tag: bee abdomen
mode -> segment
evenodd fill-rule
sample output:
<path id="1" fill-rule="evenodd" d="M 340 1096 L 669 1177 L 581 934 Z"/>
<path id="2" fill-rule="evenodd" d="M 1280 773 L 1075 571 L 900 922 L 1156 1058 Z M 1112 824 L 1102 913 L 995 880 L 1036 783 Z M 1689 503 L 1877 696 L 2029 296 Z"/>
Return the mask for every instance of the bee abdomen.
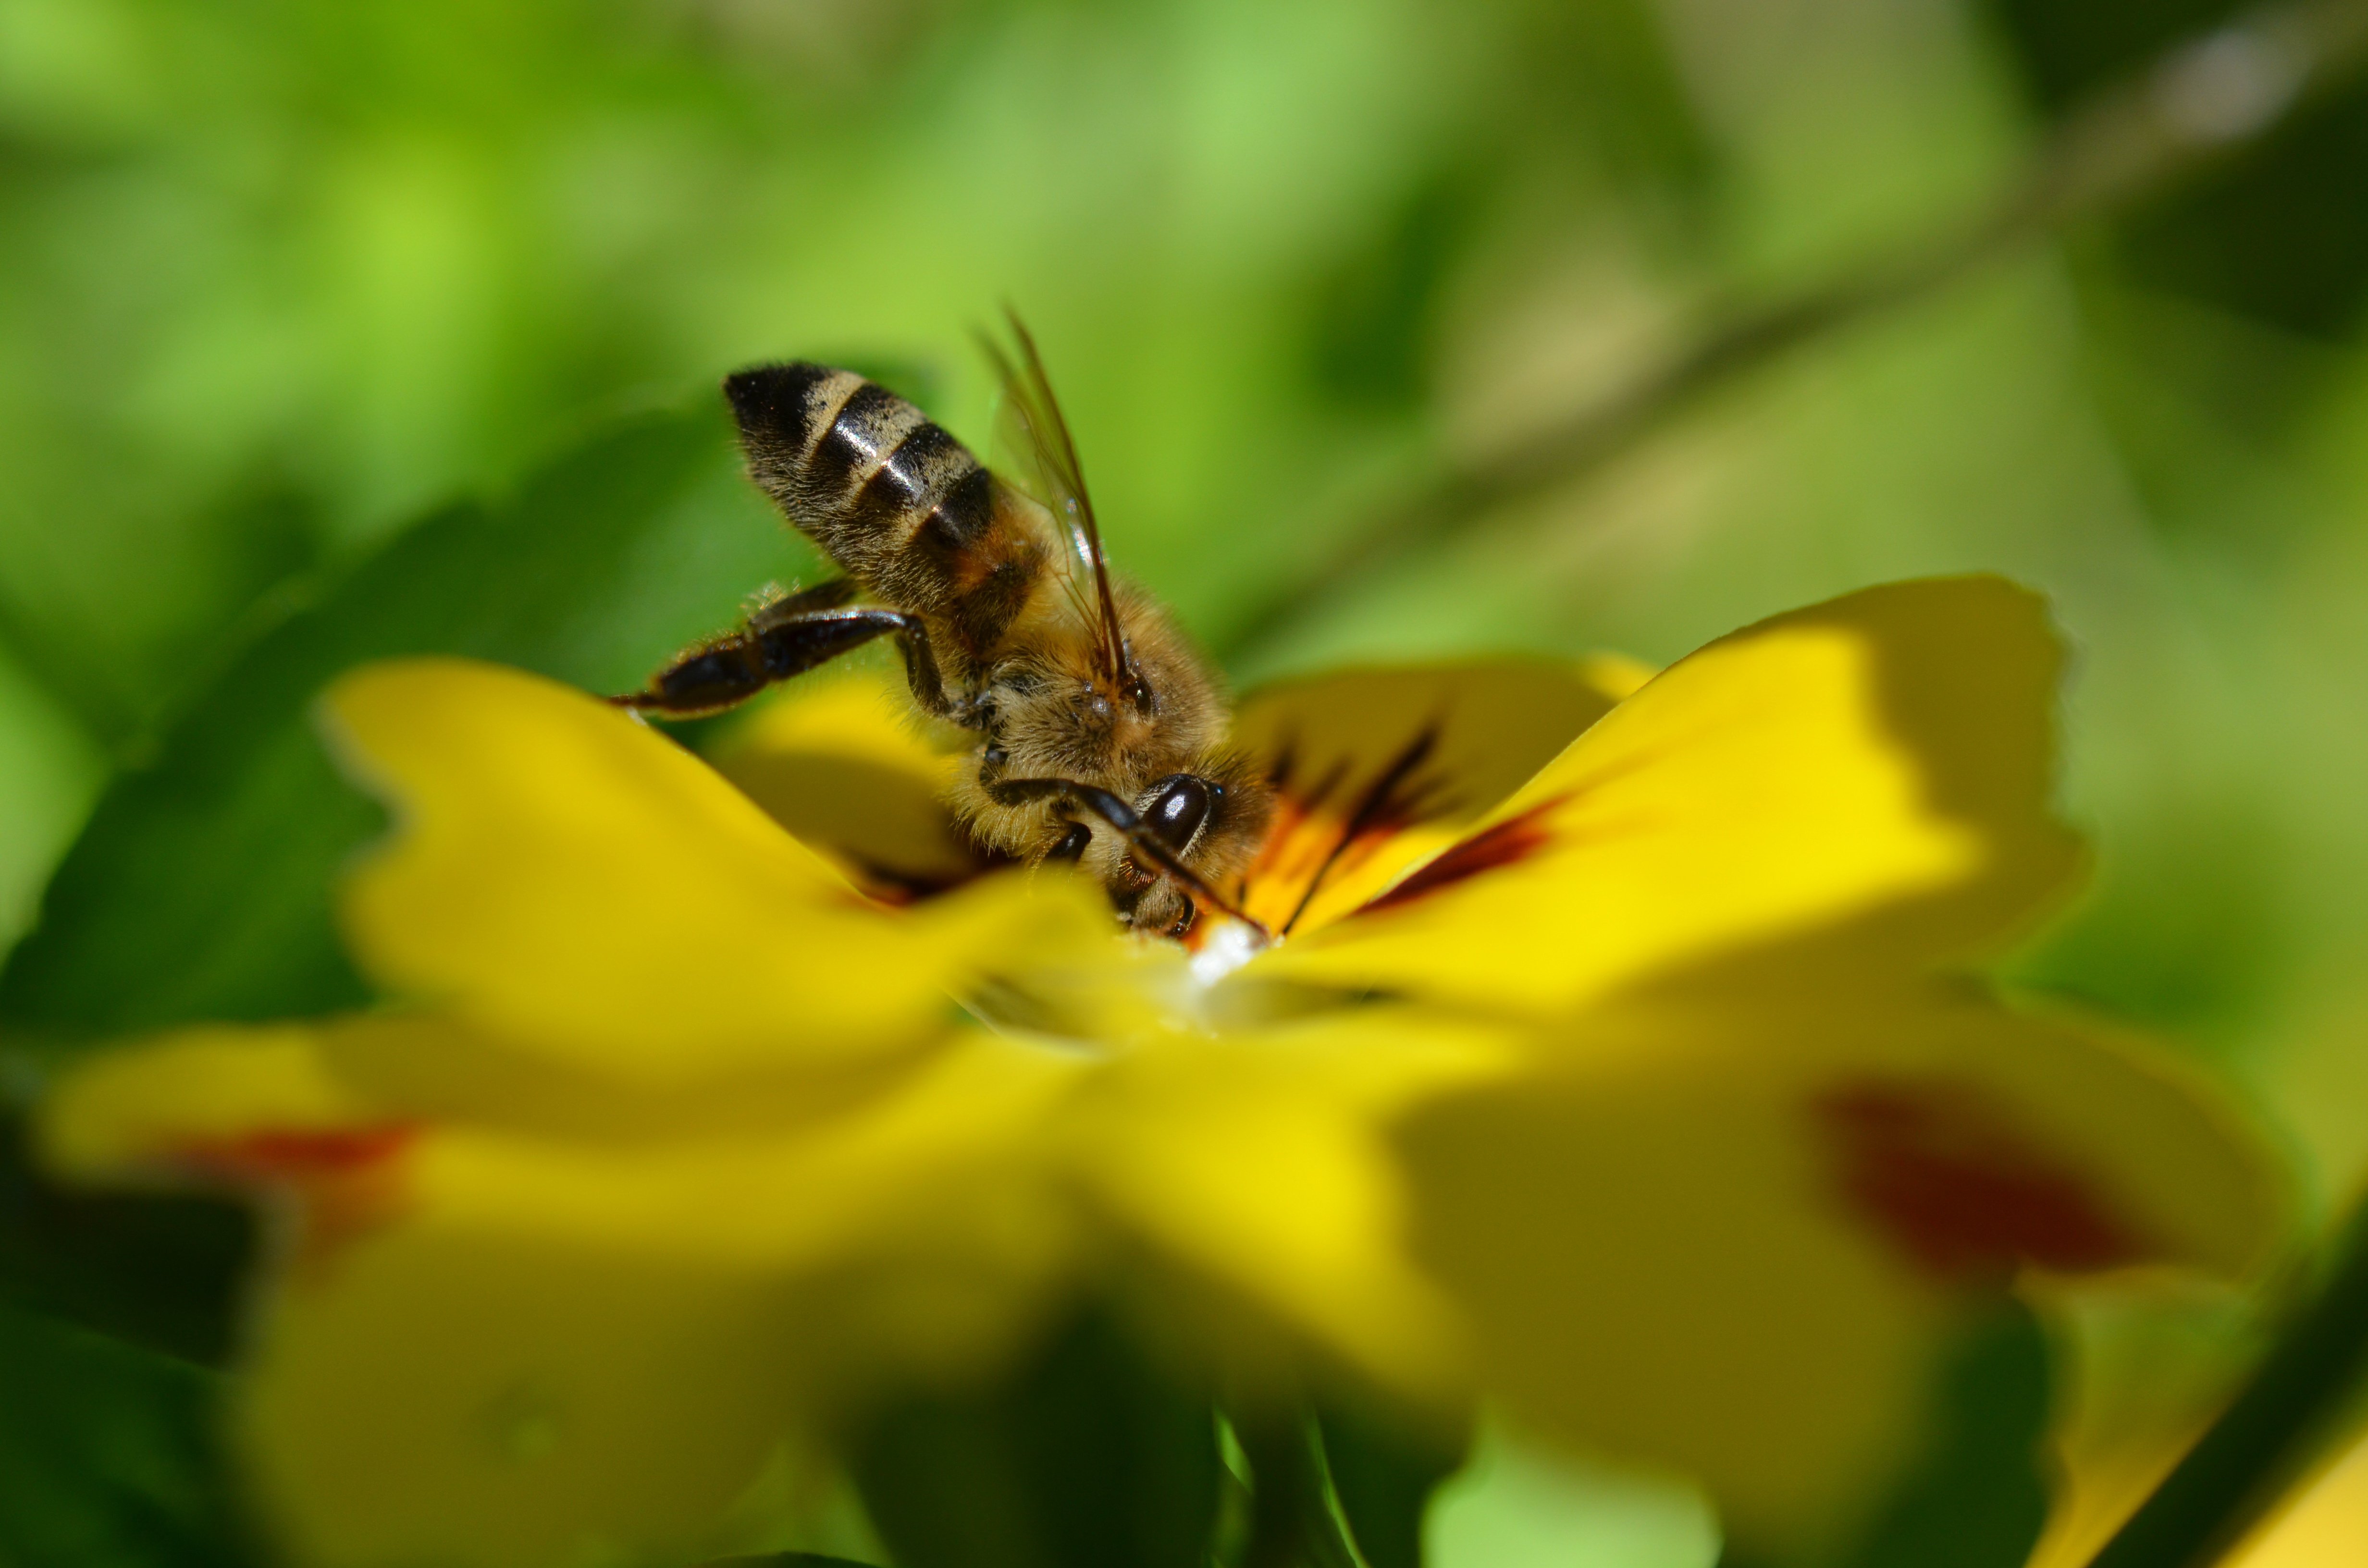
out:
<path id="1" fill-rule="evenodd" d="M 981 652 L 1001 638 L 1044 565 L 1042 546 L 997 506 L 994 480 L 961 443 L 911 404 L 853 372 L 799 363 L 741 370 L 726 380 L 725 390 L 738 418 L 751 475 L 799 528 L 860 582 L 891 603 L 919 613 L 949 616 L 962 641 Z"/>

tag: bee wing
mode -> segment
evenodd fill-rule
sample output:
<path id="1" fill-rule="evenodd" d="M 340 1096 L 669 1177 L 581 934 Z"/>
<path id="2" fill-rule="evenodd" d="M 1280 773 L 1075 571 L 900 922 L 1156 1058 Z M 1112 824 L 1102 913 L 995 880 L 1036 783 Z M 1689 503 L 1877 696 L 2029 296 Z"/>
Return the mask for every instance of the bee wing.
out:
<path id="1" fill-rule="evenodd" d="M 1000 379 L 1005 395 L 1003 415 L 1009 432 L 1009 444 L 1024 464 L 1023 487 L 1067 529 L 1077 561 L 1090 572 L 1094 597 L 1090 616 L 1105 667 L 1114 683 L 1123 684 L 1131 676 L 1099 529 L 1073 439 L 1051 387 L 1034 341 L 1016 312 L 1007 308 L 1007 322 L 1019 355 L 1016 362 L 994 338 L 982 335 L 982 343 Z"/>

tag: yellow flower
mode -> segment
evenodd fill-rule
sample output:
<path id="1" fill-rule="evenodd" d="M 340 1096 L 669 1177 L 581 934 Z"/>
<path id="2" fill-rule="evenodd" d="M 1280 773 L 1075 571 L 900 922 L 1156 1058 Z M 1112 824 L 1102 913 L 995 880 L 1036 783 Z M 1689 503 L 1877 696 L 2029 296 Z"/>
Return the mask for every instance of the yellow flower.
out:
<path id="1" fill-rule="evenodd" d="M 1286 686 L 1246 704 L 1239 730 L 1283 779 L 1281 820 L 1240 897 L 1283 938 L 1260 952 L 1221 926 L 1193 952 L 1121 936 L 1081 879 L 977 870 L 931 803 L 945 761 L 900 724 L 893 694 L 862 678 L 816 682 L 757 719 L 718 770 L 601 703 L 525 674 L 444 659 L 366 668 L 327 699 L 336 744 L 396 812 L 396 834 L 347 888 L 349 945 L 395 1006 L 363 1017 L 188 1033 L 97 1059 L 56 1087 L 44 1125 L 54 1167 L 88 1181 L 223 1181 L 266 1197 L 284 1221 L 243 1379 L 237 1430 L 267 1510 L 307 1562 L 564 1563 L 593 1545 L 687 1551 L 783 1443 L 819 1443 L 879 1399 L 989 1375 L 1080 1299 L 1105 1302 L 1245 1397 L 1348 1384 L 1428 1411 L 1491 1401 L 1531 1431 L 1702 1477 L 1735 1533 L 1783 1549 L 1844 1529 L 1912 1449 L 1937 1346 L 2021 1267 L 2071 1273 L 2165 1264 L 2240 1274 L 2270 1234 L 2273 1184 L 2212 1102 L 2121 1041 L 2004 1010 L 1962 972 L 2022 930 L 2078 867 L 2078 846 L 2045 810 L 2056 650 L 2035 598 L 1993 579 L 1875 589 L 1735 633 L 1664 671 L 1530 662 L 1349 674 Z"/>
<path id="2" fill-rule="evenodd" d="M 2361 1437 L 2343 1448 L 2292 1494 L 2229 1558 L 2229 1568 L 2342 1568 L 2358 1562 L 2368 1539 L 2368 1437 Z"/>

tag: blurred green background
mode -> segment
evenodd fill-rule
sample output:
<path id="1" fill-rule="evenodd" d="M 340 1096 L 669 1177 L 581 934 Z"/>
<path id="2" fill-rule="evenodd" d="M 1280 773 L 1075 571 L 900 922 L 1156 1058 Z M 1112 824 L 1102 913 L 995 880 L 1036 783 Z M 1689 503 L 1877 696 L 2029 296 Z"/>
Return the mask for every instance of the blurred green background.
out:
<path id="1" fill-rule="evenodd" d="M 2044 585 L 2078 648 L 2066 790 L 2100 847 L 2097 888 L 2026 972 L 2199 1043 L 2266 1082 L 2323 1158 L 2349 1169 L 2368 1136 L 2368 88 L 2342 80 L 2139 201 L 2086 214 L 1768 358 L 1592 466 L 1368 572 L 1298 590 L 1301 574 L 1446 462 L 1471 464 L 1622 389 L 1736 311 L 1823 286 L 1945 235 L 1998 195 L 2077 106 L 2238 13 L 2215 0 L 0 0 L 0 933 L 26 927 L 44 876 L 111 770 L 140 761 L 176 707 L 288 603 L 457 494 L 496 492 L 619 410 L 703 399 L 721 370 L 762 355 L 835 357 L 891 371 L 982 440 L 987 393 L 967 336 L 1008 299 L 1035 323 L 1068 404 L 1120 557 L 1250 677 L 1306 663 L 1470 648 L 1623 649 L 1657 661 L 1760 615 L 1889 576 L 1985 567 Z M 1288 609 L 1244 643 L 1253 608 L 1288 589 Z"/>
<path id="2" fill-rule="evenodd" d="M 710 407 L 722 371 L 763 356 L 832 358 L 883 375 L 983 444 L 991 404 L 969 334 L 1010 301 L 1034 324 L 1076 431 L 1118 562 L 1168 597 L 1244 681 L 1314 665 L 1473 650 L 1622 650 L 1659 662 L 1761 615 L 1904 574 L 1996 569 L 2048 589 L 2076 650 L 2064 789 L 2099 852 L 2093 888 L 2015 967 L 2021 983 L 2103 1007 L 2187 1044 L 2267 1109 L 2327 1203 L 2368 1166 L 2368 80 L 2227 32 L 2165 75 L 2158 54 L 2252 13 L 2211 0 L 0 0 L 0 943 L 33 926 L 43 884 L 109 780 L 135 776 L 258 646 L 458 496 L 526 508 L 564 546 L 567 507 L 603 506 L 608 469 L 565 477 L 574 444 L 637 411 Z M 659 615 L 568 631 L 620 682 L 802 559 L 711 443 L 688 512 L 634 569 L 699 577 Z M 1443 482 L 1624 398 L 1724 330 L 1804 298 L 1847 301 L 1554 477 L 1338 571 Z M 2088 199 L 1978 250 L 1957 239 L 2104 101 L 2196 132 L 2131 199 Z M 564 620 L 577 590 L 561 552 L 471 589 Z M 1890 263 L 1936 251 L 1965 260 L 1884 290 Z"/>

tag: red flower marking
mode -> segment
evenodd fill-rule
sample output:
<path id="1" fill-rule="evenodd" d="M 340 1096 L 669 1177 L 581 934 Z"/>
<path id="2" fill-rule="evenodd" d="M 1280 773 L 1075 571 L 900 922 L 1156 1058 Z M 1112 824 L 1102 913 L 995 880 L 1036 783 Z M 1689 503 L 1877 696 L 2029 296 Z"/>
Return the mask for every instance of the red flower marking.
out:
<path id="1" fill-rule="evenodd" d="M 1273 906 L 1279 934 L 1289 935 L 1330 878 L 1356 872 L 1383 845 L 1406 828 L 1455 808 L 1450 778 L 1427 769 L 1443 731 L 1443 719 L 1435 719 L 1415 732 L 1353 798 L 1333 799 L 1350 781 L 1352 760 L 1342 757 L 1313 782 L 1299 781 L 1297 743 L 1286 743 L 1269 765 L 1269 778 L 1276 792 L 1278 813 L 1261 855 L 1244 884 Z"/>
<path id="2" fill-rule="evenodd" d="M 1484 872 L 1513 864 L 1548 846 L 1555 836 L 1543 819 L 1570 797 L 1560 794 L 1454 845 L 1391 888 L 1366 903 L 1358 913 L 1368 913 L 1409 903 Z"/>
<path id="3" fill-rule="evenodd" d="M 244 1182 L 305 1183 L 348 1175 L 392 1158 L 416 1137 L 417 1129 L 405 1123 L 331 1129 L 266 1129 L 236 1138 L 188 1145 L 182 1152 L 182 1160 L 207 1174 L 226 1176 Z"/>
<path id="4" fill-rule="evenodd" d="M 265 1129 L 232 1138 L 185 1144 L 176 1151 L 176 1162 L 200 1177 L 244 1187 L 271 1188 L 294 1198 L 297 1223 L 293 1263 L 302 1270 L 318 1274 L 344 1244 L 395 1218 L 404 1205 L 399 1158 L 416 1139 L 420 1129 L 405 1122 L 324 1129 Z"/>
<path id="5" fill-rule="evenodd" d="M 1986 1093 L 1971 1085 L 1894 1081 L 1859 1083 L 1827 1093 L 1814 1106 L 1819 1128 L 1838 1156 L 1839 1185 L 1848 1200 L 1924 1273 L 1949 1281 L 1997 1278 L 2025 1261 L 2061 1270 L 2095 1270 L 2137 1261 L 2153 1250 L 2117 1218 L 2088 1181 L 2023 1137 Z"/>

